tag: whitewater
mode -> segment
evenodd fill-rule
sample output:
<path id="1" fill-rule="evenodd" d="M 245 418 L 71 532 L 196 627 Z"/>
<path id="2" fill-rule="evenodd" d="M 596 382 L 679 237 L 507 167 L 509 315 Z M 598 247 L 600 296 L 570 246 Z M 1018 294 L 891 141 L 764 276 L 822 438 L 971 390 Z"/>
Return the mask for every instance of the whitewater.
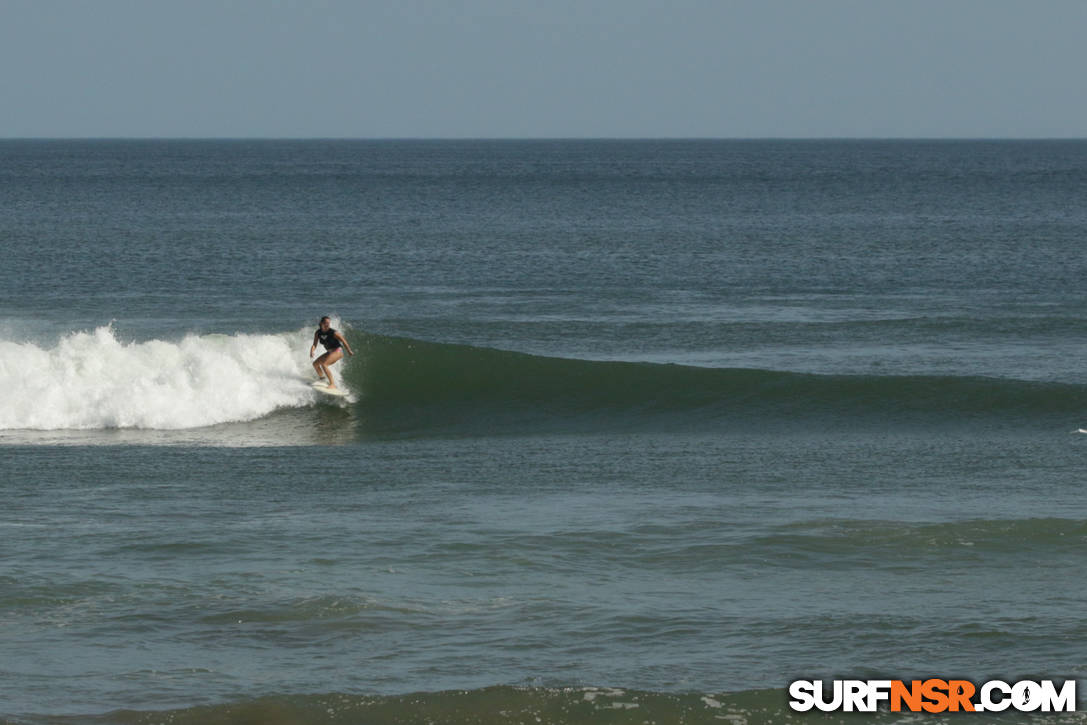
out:
<path id="1" fill-rule="evenodd" d="M 111 324 L 88 331 L 73 332 L 62 336 L 54 346 L 0 339 L 0 429 L 60 430 L 125 429 L 179 430 L 259 419 L 277 409 L 311 406 L 319 395 L 307 386 L 314 375 L 306 354 L 306 330 L 281 334 L 187 335 L 179 340 L 122 341 Z"/>

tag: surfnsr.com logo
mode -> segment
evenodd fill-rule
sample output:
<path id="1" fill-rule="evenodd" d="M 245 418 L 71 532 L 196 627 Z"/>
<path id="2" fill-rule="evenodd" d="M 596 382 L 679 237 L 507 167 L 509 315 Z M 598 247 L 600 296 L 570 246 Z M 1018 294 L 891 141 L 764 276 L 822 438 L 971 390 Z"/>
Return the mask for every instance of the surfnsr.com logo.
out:
<path id="1" fill-rule="evenodd" d="M 790 706 L 796 712 L 806 712 L 815 709 L 820 711 L 873 712 L 884 706 L 893 712 L 1001 712 L 1009 709 L 1021 712 L 1076 712 L 1076 680 L 1066 680 L 1059 686 L 1052 680 L 1008 682 L 993 680 L 978 685 L 966 680 L 948 680 L 931 678 L 924 680 L 833 680 L 828 689 L 821 680 L 795 680 L 789 686 Z"/>

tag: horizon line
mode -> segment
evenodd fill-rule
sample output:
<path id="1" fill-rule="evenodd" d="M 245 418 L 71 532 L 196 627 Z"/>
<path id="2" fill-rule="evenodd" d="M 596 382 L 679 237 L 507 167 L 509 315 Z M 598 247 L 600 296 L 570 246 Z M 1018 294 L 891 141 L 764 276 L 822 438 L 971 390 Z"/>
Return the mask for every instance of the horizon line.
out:
<path id="1" fill-rule="evenodd" d="M 470 142 L 489 141 L 748 141 L 1082 141 L 1087 140 L 1087 136 L 940 136 L 931 135 L 909 136 L 783 136 L 776 135 L 762 136 L 289 136 L 271 135 L 237 136 L 225 135 L 221 136 L 116 135 L 88 136 L 0 136 L 0 142 L 5 141 L 398 141 L 466 141 Z"/>

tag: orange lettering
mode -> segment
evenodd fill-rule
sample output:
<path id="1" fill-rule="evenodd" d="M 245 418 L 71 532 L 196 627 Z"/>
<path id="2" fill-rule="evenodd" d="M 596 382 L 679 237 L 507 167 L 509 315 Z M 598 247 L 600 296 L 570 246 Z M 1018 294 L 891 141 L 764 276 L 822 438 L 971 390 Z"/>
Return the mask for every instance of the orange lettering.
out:
<path id="1" fill-rule="evenodd" d="M 960 706 L 963 711 L 974 712 L 974 707 L 970 700 L 975 692 L 975 686 L 971 682 L 964 680 L 951 680 L 949 683 L 949 709 L 954 712 L 960 711 Z"/>
<path id="2" fill-rule="evenodd" d="M 930 679 L 923 682 L 921 690 L 923 695 L 928 701 L 923 703 L 922 707 L 926 712 L 935 713 L 945 712 L 948 708 L 948 697 L 946 693 L 948 689 L 948 685 L 947 681 L 940 679 Z"/>
<path id="3" fill-rule="evenodd" d="M 890 696 L 890 710 L 894 712 L 898 712 L 902 710 L 902 704 L 904 700 L 908 710 L 915 712 L 920 711 L 922 706 L 921 687 L 921 681 L 914 679 L 908 689 L 902 680 L 896 680 L 892 682 Z"/>

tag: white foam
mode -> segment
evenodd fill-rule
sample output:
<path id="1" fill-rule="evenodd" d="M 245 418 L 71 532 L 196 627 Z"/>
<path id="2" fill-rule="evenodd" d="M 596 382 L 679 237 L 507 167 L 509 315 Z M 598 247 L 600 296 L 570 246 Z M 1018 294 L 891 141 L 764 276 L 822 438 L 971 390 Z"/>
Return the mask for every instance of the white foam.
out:
<path id="1" fill-rule="evenodd" d="M 313 375 L 306 355 L 309 343 L 304 332 L 281 335 L 191 335 L 177 342 L 155 340 L 139 343 L 119 342 L 111 326 L 66 335 L 51 350 L 31 343 L 0 339 L 0 429 L 36 429 L 40 430 L 134 428 L 173 430 L 252 420 L 284 407 L 300 407 L 314 403 L 314 394 L 304 379 Z"/>

